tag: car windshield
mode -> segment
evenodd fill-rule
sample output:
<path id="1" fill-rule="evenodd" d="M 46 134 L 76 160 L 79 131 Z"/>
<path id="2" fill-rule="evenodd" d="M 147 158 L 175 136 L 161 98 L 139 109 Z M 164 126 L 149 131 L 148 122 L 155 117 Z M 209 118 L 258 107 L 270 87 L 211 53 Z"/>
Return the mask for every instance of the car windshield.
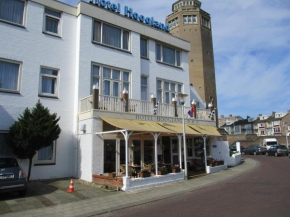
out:
<path id="1" fill-rule="evenodd" d="M 277 145 L 277 142 L 267 142 L 267 144 L 268 146 L 273 145 Z"/>
<path id="2" fill-rule="evenodd" d="M 258 145 L 255 147 L 260 148 L 265 148 L 262 146 Z"/>
<path id="3" fill-rule="evenodd" d="M 278 148 L 281 149 L 287 149 L 286 146 L 282 145 L 279 145 Z"/>
<path id="4" fill-rule="evenodd" d="M 18 167 L 18 163 L 16 159 L 12 158 L 0 158 L 0 168 L 7 168 Z"/>

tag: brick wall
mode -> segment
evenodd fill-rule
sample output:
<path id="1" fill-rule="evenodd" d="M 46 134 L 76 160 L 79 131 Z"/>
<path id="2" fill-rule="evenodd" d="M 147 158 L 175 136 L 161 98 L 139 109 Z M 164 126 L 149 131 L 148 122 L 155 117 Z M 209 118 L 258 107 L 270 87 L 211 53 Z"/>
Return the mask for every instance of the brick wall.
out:
<path id="1" fill-rule="evenodd" d="M 93 175 L 93 183 L 99 184 L 101 185 L 105 185 L 113 187 L 117 187 L 122 188 L 123 186 L 123 177 L 117 177 L 113 178 L 108 176 L 97 175 Z"/>

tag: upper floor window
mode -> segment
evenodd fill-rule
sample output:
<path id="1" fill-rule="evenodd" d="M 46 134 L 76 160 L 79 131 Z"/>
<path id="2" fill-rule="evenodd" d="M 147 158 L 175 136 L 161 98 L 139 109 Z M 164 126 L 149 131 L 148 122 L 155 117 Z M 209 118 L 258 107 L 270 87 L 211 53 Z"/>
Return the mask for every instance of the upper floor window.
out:
<path id="1" fill-rule="evenodd" d="M 24 15 L 25 1 L 23 0 L 0 0 L 0 19 L 3 20 L 13 23 L 21 25 L 25 24 L 24 23 Z"/>
<path id="2" fill-rule="evenodd" d="M 130 35 L 129 31 L 114 27 L 105 23 L 100 22 L 98 21 L 94 21 L 93 37 L 93 41 L 99 43 L 100 43 L 117 48 L 130 51 L 129 43 L 130 39 Z"/>
<path id="3" fill-rule="evenodd" d="M 178 93 L 182 93 L 182 84 L 177 83 L 175 82 L 162 80 L 158 79 L 157 82 L 157 100 L 163 103 L 170 104 L 172 100 L 172 98 L 176 98 L 175 97 Z"/>
<path id="4" fill-rule="evenodd" d="M 149 58 L 148 57 L 148 40 L 143 38 L 140 39 L 140 43 L 141 57 Z"/>
<path id="5" fill-rule="evenodd" d="M 148 90 L 147 77 L 143 76 L 141 76 L 141 100 L 147 101 L 148 99 Z"/>
<path id="6" fill-rule="evenodd" d="M 22 65 L 18 62 L 5 60 L 0 59 L 0 91 L 3 90 L 1 91 L 19 92 L 20 90 L 20 65 Z"/>
<path id="7" fill-rule="evenodd" d="M 181 53 L 180 51 L 170 47 L 164 45 L 158 44 L 156 44 L 156 60 L 161 62 L 176 66 L 180 66 L 181 64 Z"/>
<path id="8" fill-rule="evenodd" d="M 94 64 L 93 63 L 92 70 L 92 85 L 100 84 L 99 85 L 100 94 L 108 96 L 119 97 L 121 97 L 122 93 L 122 92 L 124 88 L 130 93 L 130 73 L 127 71 L 113 68 L 105 66 Z"/>
<path id="9" fill-rule="evenodd" d="M 210 29 L 210 20 L 209 19 L 202 16 L 202 25 Z"/>
<path id="10" fill-rule="evenodd" d="M 183 23 L 186 24 L 190 24 L 197 23 L 197 16 L 195 15 L 184 15 L 183 18 Z"/>
<path id="11" fill-rule="evenodd" d="M 171 29 L 178 26 L 178 17 L 177 17 L 173 19 L 168 22 L 168 24 L 170 28 Z"/>
<path id="12" fill-rule="evenodd" d="M 60 35 L 60 26 L 61 14 L 60 12 L 45 8 L 45 12 L 44 27 L 44 32 L 57 35 Z"/>
<path id="13" fill-rule="evenodd" d="M 43 96 L 52 96 L 57 97 L 58 95 L 58 70 L 44 67 L 41 67 L 40 84 L 40 88 L 39 94 Z"/>

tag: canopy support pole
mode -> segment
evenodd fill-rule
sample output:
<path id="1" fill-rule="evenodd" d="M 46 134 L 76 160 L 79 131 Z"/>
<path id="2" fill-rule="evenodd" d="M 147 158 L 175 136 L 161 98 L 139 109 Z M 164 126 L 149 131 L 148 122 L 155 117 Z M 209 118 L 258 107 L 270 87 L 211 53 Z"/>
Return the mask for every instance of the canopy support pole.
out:
<path id="1" fill-rule="evenodd" d="M 152 133 L 150 134 L 154 137 L 155 143 L 155 175 L 158 175 L 158 152 L 157 147 L 158 143 L 157 145 L 158 138 L 160 134 L 161 133 Z"/>

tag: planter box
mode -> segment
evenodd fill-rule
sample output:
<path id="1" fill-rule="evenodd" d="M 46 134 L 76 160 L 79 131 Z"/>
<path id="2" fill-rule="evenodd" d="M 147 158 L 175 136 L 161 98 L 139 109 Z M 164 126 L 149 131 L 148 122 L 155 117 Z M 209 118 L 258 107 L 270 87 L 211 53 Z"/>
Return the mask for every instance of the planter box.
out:
<path id="1" fill-rule="evenodd" d="M 115 178 L 116 177 L 116 173 L 108 173 L 108 176 L 111 178 Z"/>
<path id="2" fill-rule="evenodd" d="M 164 175 L 168 174 L 168 171 L 158 171 L 158 175 Z"/>
<path id="3" fill-rule="evenodd" d="M 180 172 L 180 168 L 176 168 L 178 169 L 172 169 L 172 173 L 179 173 Z"/>
<path id="4" fill-rule="evenodd" d="M 149 172 L 147 173 L 139 173 L 139 177 L 141 178 L 150 177 L 151 175 L 151 173 Z"/>

